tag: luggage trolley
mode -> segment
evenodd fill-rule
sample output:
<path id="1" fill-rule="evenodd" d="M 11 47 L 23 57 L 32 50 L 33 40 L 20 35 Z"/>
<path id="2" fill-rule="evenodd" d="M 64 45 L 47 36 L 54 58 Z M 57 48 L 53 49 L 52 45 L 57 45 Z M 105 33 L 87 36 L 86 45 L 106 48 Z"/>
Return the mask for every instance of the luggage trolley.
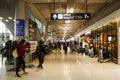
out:
<path id="1" fill-rule="evenodd" d="M 99 49 L 99 51 L 98 62 L 102 63 L 103 62 L 109 62 L 110 60 L 109 52 L 101 49 Z"/>

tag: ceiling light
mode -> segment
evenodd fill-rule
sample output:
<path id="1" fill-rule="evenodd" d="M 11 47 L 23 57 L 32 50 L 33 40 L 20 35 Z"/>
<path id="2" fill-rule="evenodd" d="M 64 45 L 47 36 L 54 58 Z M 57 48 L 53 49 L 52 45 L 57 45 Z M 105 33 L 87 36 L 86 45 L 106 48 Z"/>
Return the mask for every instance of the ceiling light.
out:
<path id="1" fill-rule="evenodd" d="M 6 19 L 5 22 L 8 22 L 10 20 Z"/>
<path id="2" fill-rule="evenodd" d="M 74 9 L 72 7 L 71 9 L 67 9 L 67 13 L 73 13 Z"/>
<path id="3" fill-rule="evenodd" d="M 74 10 L 74 9 L 72 7 L 70 10 L 72 14 Z"/>
<path id="4" fill-rule="evenodd" d="M 14 18 L 10 17 L 8 17 L 9 20 L 10 18 L 10 20 Z"/>
<path id="5" fill-rule="evenodd" d="M 0 21 L 1 20 L 4 18 L 0 17 Z"/>
<path id="6" fill-rule="evenodd" d="M 86 35 L 91 34 L 91 31 L 88 31 L 84 34 Z"/>
<path id="7" fill-rule="evenodd" d="M 15 22 L 15 19 L 12 20 Z"/>
<path id="8" fill-rule="evenodd" d="M 65 31 L 69 28 L 67 27 L 68 26 L 64 27 Z"/>
<path id="9" fill-rule="evenodd" d="M 70 23 L 70 20 L 66 20 L 65 23 L 66 24 Z"/>

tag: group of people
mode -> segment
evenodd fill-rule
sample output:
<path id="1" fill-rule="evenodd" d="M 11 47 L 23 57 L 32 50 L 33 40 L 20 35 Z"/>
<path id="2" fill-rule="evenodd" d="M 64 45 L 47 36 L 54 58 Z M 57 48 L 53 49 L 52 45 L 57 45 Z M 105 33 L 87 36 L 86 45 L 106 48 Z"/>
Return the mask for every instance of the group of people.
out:
<path id="1" fill-rule="evenodd" d="M 26 70 L 24 69 L 26 68 L 25 61 L 25 53 L 27 52 L 26 47 L 26 43 L 28 43 L 24 40 L 26 39 L 21 39 L 17 41 L 14 41 L 14 46 L 12 47 L 14 47 L 11 52 L 15 50 L 16 48 L 17 50 L 18 57 L 14 57 L 15 59 L 14 58 L 15 62 L 16 73 L 15 76 L 18 77 L 22 77 L 19 75 L 19 71 L 20 67 L 22 67 L 23 73 L 26 74 L 27 74 Z M 44 58 L 47 52 L 45 51 L 47 51 L 44 43 L 41 39 L 38 43 L 37 47 L 36 48 L 35 54 L 37 55 L 39 63 L 38 64 L 37 68 L 39 68 L 43 69 L 43 66 Z M 63 49 L 65 54 L 67 54 L 68 48 L 68 46 L 71 50 L 71 53 L 73 50 L 77 51 L 77 45 L 82 48 L 83 44 L 83 43 L 78 44 L 77 42 L 67 42 L 65 39 L 65 42 L 63 44 Z M 61 44 L 62 43 L 58 42 L 58 48 L 62 49 L 61 48 Z M 8 50 L 8 47 L 4 47 L 1 51 L 4 51 L 4 49 Z M 83 46 L 84 51 L 83 49 L 82 52 L 83 53 L 86 51 Z"/>
<path id="2" fill-rule="evenodd" d="M 79 45 L 77 42 L 78 41 L 71 42 L 73 41 L 69 42 L 68 43 L 65 39 L 65 42 L 63 44 L 63 49 L 65 54 L 67 54 L 68 48 L 69 46 L 70 52 L 71 54 L 74 50 L 76 53 Z"/>
<path id="3" fill-rule="evenodd" d="M 17 55 L 19 56 L 15 57 L 13 55 L 14 60 L 15 64 L 14 62 L 15 66 L 15 77 L 22 77 L 19 75 L 19 71 L 22 66 L 23 74 L 27 74 L 29 73 L 25 71 L 27 70 L 24 69 L 26 69 L 25 60 L 25 54 L 27 50 L 26 49 L 26 43 L 25 39 L 19 39 L 18 41 L 14 41 L 14 45 L 13 48 L 15 48 L 10 51 L 13 52 L 16 48 L 17 52 Z M 44 57 L 46 53 L 46 49 L 45 48 L 44 43 L 41 39 L 38 43 L 38 47 L 37 45 L 36 50 L 35 52 L 38 58 L 39 62 L 38 66 L 37 67 L 37 68 L 41 67 L 39 68 L 43 69 L 43 66 L 42 65 L 44 61 Z M 1 51 L 2 52 L 7 50 L 11 50 L 9 49 L 7 49 L 9 48 L 5 46 Z M 9 43 L 8 45 L 10 45 Z"/>

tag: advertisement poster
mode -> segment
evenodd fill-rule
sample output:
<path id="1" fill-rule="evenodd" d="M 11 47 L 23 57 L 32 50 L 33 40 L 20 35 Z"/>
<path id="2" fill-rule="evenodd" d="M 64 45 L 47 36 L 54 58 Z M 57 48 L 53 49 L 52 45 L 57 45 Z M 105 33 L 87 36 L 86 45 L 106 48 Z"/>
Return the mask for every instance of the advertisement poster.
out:
<path id="1" fill-rule="evenodd" d="M 37 35 L 37 23 L 36 23 L 30 19 L 29 20 L 29 40 L 33 41 L 37 40 L 37 39 L 35 35 Z"/>
<path id="2" fill-rule="evenodd" d="M 21 19 L 16 19 L 16 36 L 24 36 L 25 25 L 25 21 Z"/>

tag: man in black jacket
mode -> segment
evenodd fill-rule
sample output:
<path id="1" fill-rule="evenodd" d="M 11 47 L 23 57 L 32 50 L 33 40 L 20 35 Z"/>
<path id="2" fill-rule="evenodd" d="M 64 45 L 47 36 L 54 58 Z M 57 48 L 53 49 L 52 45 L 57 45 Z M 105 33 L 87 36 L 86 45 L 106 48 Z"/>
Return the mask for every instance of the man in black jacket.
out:
<path id="1" fill-rule="evenodd" d="M 38 57 L 39 63 L 37 67 L 39 68 L 40 66 L 42 70 L 43 68 L 43 66 L 42 65 L 44 61 L 45 52 L 47 51 L 45 51 L 44 42 L 41 40 L 40 40 L 36 49 L 36 53 Z"/>
<path id="2" fill-rule="evenodd" d="M 63 47 L 65 54 L 67 54 L 68 46 L 68 42 L 67 44 L 66 39 L 63 46 Z"/>

